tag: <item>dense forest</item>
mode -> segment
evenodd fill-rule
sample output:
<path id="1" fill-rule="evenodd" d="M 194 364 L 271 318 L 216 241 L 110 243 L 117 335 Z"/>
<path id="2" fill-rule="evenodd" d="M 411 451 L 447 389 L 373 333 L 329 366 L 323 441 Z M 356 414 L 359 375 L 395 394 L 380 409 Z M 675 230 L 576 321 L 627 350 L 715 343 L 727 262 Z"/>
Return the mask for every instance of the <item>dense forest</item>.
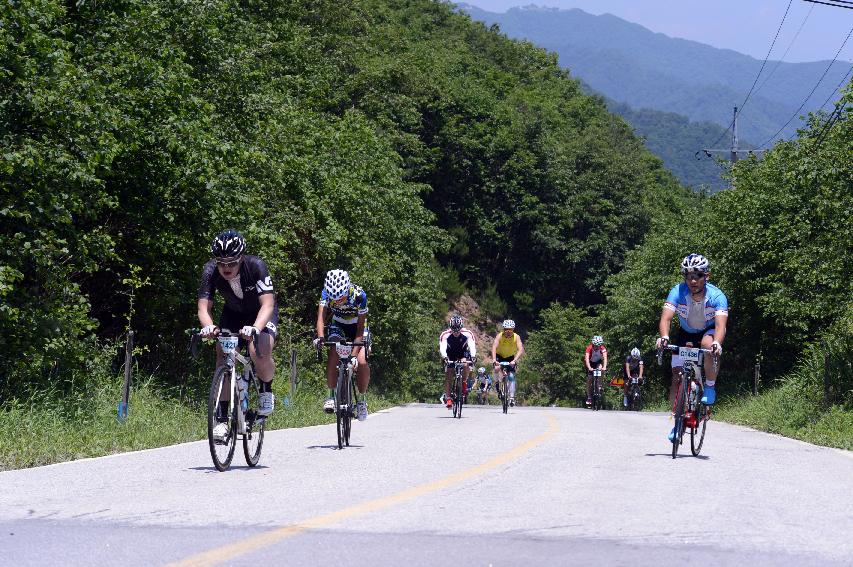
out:
<path id="1" fill-rule="evenodd" d="M 183 382 L 188 371 L 185 330 L 195 325 L 196 289 L 211 237 L 225 227 L 236 227 L 271 268 L 282 313 L 282 339 L 310 331 L 324 271 L 343 266 L 369 294 L 375 388 L 425 400 L 435 391 L 436 337 L 454 292 L 492 298 L 519 323 L 530 349 L 525 388 L 530 403 L 573 402 L 580 390 L 580 348 L 592 331 L 604 334 L 616 354 L 637 345 L 649 355 L 662 300 L 677 279 L 679 258 L 695 250 L 711 258 L 714 279 L 729 295 L 732 316 L 722 393 L 735 394 L 748 384 L 756 356 L 761 356 L 771 381 L 825 351 L 836 369 L 835 402 L 853 410 L 853 374 L 845 357 L 853 337 L 851 196 L 853 130 L 847 109 L 832 118 L 815 116 L 798 141 L 780 144 L 762 160 L 741 161 L 733 173 L 734 189 L 709 196 L 684 189 L 601 98 L 587 95 L 552 54 L 472 21 L 448 3 L 423 0 L 283 1 L 117 0 L 113 2 L 22 0 L 0 6 L 0 200 L 0 395 L 4 401 L 47 391 L 66 398 L 115 373 L 116 343 L 130 327 L 139 333 L 140 363 L 166 388 Z"/>

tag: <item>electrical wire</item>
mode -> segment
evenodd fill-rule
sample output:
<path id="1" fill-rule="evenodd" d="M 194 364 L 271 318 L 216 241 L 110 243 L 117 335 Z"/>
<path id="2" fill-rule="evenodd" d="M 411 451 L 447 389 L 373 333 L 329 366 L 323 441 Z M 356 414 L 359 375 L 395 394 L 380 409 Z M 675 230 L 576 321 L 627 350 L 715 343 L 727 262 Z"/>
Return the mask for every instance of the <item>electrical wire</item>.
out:
<path id="1" fill-rule="evenodd" d="M 782 63 L 797 39 L 810 16 L 815 6 L 813 3 L 807 13 L 782 56 L 779 59 L 761 84 L 756 90 L 756 92 L 760 91 L 767 83 Z"/>
<path id="2" fill-rule="evenodd" d="M 826 5 L 838 7 L 842 8 L 853 9 L 853 2 L 849 2 L 844 0 L 832 0 L 827 2 L 818 0 L 805 0 L 805 1 L 817 4 L 821 4 Z"/>
<path id="3" fill-rule="evenodd" d="M 758 147 L 760 148 L 764 147 L 774 139 L 796 118 L 800 115 L 800 111 L 804 108 L 808 101 L 817 89 L 837 59 L 853 32 L 853 28 L 851 28 L 835 55 L 820 77 L 815 85 L 796 111 L 780 129 Z"/>
<path id="4" fill-rule="evenodd" d="M 742 112 L 745 105 L 749 99 L 768 60 L 778 38 L 779 34 L 789 12 L 793 0 L 789 0 L 789 2 L 784 13 L 771 45 L 754 81 L 744 100 L 739 107 L 738 112 Z M 735 116 L 730 125 L 711 146 L 712 147 L 716 146 L 723 137 L 734 127 L 736 116 Z"/>

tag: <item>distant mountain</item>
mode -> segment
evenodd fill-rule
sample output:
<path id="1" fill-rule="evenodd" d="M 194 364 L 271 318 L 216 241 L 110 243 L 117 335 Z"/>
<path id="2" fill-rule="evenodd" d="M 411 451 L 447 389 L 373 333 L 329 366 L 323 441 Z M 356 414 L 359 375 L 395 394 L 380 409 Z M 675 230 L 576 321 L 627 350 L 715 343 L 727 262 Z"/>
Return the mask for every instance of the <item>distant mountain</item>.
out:
<path id="1" fill-rule="evenodd" d="M 709 121 L 727 128 L 731 122 L 733 105 L 741 105 L 763 62 L 746 55 L 687 40 L 672 38 L 608 14 L 595 16 L 578 9 L 564 10 L 531 6 L 510 9 L 507 13 L 492 13 L 461 3 L 459 7 L 474 19 L 490 25 L 497 23 L 510 38 L 524 39 L 558 54 L 560 64 L 606 97 L 636 108 L 648 108 L 682 115 L 693 121 Z M 739 119 L 739 135 L 758 144 L 770 139 L 795 113 L 830 61 L 807 63 L 780 63 L 770 60 Z M 820 108 L 850 68 L 849 62 L 836 62 L 800 114 Z M 801 122 L 796 118 L 778 137 L 793 134 Z M 714 139 L 702 142 L 709 145 Z"/>
<path id="2" fill-rule="evenodd" d="M 721 145 L 730 143 L 730 136 L 722 126 L 708 122 L 693 122 L 681 115 L 649 109 L 634 109 L 625 104 L 608 100 L 608 108 L 613 112 L 623 117 L 643 140 L 648 148 L 663 161 L 665 166 L 685 185 L 695 188 L 706 186 L 713 191 L 727 187 L 731 184 L 722 178 L 723 169 L 716 161 L 703 154 L 695 155 L 697 150 L 712 141 L 722 137 Z M 739 148 L 751 148 L 755 146 L 740 141 Z M 717 154 L 713 156 L 728 159 L 728 155 Z"/>

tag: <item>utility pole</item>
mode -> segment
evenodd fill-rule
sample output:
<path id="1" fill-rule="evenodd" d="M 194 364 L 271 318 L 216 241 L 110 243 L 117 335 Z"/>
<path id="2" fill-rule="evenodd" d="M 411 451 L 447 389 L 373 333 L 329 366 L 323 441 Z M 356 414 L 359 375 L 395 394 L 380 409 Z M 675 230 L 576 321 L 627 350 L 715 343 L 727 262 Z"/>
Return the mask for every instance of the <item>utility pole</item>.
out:
<path id="1" fill-rule="evenodd" d="M 737 129 L 738 109 L 735 105 L 734 110 L 732 128 L 732 137 L 731 148 L 727 149 L 702 148 L 706 156 L 711 157 L 713 153 L 729 153 L 731 163 L 736 163 L 739 159 L 739 153 L 753 154 L 766 151 L 767 150 L 759 150 L 755 149 L 751 150 L 743 150 L 739 149 Z"/>

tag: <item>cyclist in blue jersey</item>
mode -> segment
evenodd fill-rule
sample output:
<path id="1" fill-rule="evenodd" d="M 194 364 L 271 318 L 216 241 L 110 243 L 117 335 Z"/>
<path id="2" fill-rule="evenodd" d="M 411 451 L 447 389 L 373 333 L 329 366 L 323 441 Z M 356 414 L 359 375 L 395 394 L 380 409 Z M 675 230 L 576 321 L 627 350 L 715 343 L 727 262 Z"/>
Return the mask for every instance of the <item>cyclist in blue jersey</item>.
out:
<path id="1" fill-rule="evenodd" d="M 278 308 L 269 269 L 260 257 L 245 254 L 246 244 L 244 237 L 232 228 L 217 235 L 211 243 L 211 258 L 204 266 L 198 295 L 197 316 L 202 327 L 201 336 L 208 338 L 218 336 L 220 327 L 239 332 L 243 337 L 250 338 L 257 333 L 262 356 L 258 358 L 253 341 L 248 344 L 257 375 L 260 379 L 260 388 L 258 415 L 268 416 L 274 409 L 274 397 L 272 391 L 272 381 L 275 374 L 275 364 L 271 354 L 277 334 Z M 214 324 L 212 317 L 213 299 L 217 290 L 222 295 L 225 303 L 218 325 Z M 228 434 L 228 424 L 222 421 L 213 430 L 214 438 L 224 440 Z M 221 402 L 223 416 L 227 411 L 230 391 L 223 390 Z M 217 342 L 216 351 L 216 366 L 220 366 L 223 361 L 223 354 Z"/>
<path id="2" fill-rule="evenodd" d="M 356 375 L 357 391 L 356 417 L 360 421 L 364 421 L 368 414 L 366 394 L 370 379 L 370 371 L 366 356 L 369 349 L 370 336 L 366 321 L 368 311 L 366 294 L 362 288 L 352 284 L 348 272 L 336 268 L 327 272 L 317 313 L 315 346 L 319 348 L 325 338 L 325 318 L 328 311 L 332 312 L 332 320 L 328 330 L 328 337 L 341 337 L 349 341 L 364 342 L 366 346 L 354 346 L 352 352 Z M 330 348 L 327 366 L 327 382 L 329 389 L 328 397 L 324 402 L 323 408 L 326 413 L 333 413 L 335 409 L 335 391 L 337 384 L 337 367 L 339 359 L 336 349 Z"/>
<path id="3" fill-rule="evenodd" d="M 689 342 L 692 346 L 709 349 L 718 356 L 718 362 L 715 369 L 711 356 L 704 359 L 705 386 L 701 402 L 711 406 L 716 400 L 715 386 L 719 368 L 719 357 L 722 353 L 722 344 L 725 338 L 728 315 L 728 302 L 724 293 L 708 281 L 710 276 L 710 266 L 708 260 L 700 254 L 688 254 L 681 263 L 681 271 L 685 281 L 674 286 L 671 290 L 664 304 L 659 324 L 660 337 L 656 341 L 657 348 L 665 347 L 670 342 L 669 333 L 672 320 L 677 313 L 680 327 L 673 345 L 686 346 Z M 672 379 L 669 398 L 673 404 L 680 383 L 683 364 L 680 356 L 672 355 Z"/>

